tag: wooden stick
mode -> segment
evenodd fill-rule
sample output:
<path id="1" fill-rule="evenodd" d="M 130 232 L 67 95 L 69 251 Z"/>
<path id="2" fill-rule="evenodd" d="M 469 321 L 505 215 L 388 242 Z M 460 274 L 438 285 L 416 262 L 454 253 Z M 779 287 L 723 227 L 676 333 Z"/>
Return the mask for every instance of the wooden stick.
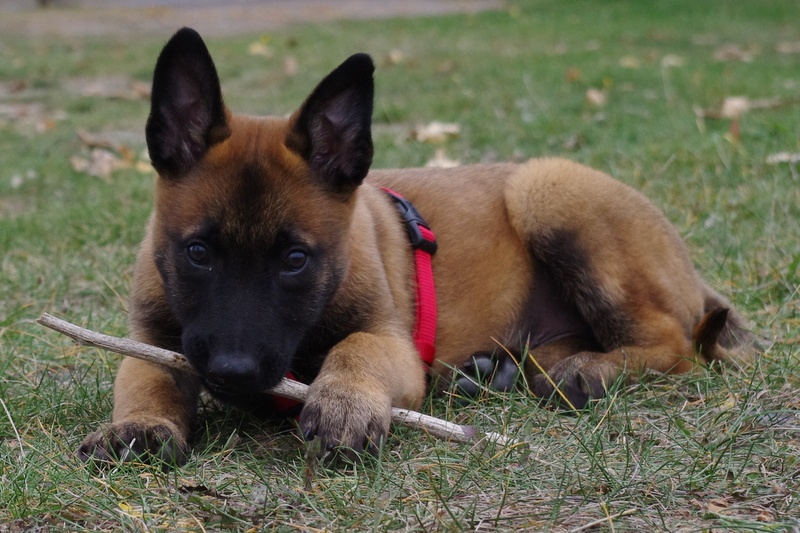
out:
<path id="1" fill-rule="evenodd" d="M 189 362 L 182 354 L 156 347 L 130 339 L 112 336 L 86 329 L 43 312 L 37 323 L 72 338 L 79 345 L 90 346 L 141 359 L 192 374 L 197 374 Z M 484 440 L 505 446 L 517 442 L 501 434 L 490 432 L 484 433 L 476 430 L 473 426 L 457 424 L 407 409 L 393 408 L 392 421 L 397 424 L 402 424 L 426 432 L 435 437 L 460 442 L 472 443 Z M 293 380 L 283 379 L 279 384 L 266 392 L 302 402 L 306 399 L 308 386 Z"/>

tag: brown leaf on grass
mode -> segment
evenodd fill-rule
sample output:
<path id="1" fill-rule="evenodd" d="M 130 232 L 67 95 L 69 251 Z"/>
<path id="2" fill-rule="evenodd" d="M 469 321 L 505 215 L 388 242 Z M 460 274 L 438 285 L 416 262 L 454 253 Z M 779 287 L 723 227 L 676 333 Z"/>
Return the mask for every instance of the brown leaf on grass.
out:
<path id="1" fill-rule="evenodd" d="M 27 117 L 37 115 L 42 113 L 43 107 L 41 104 L 35 103 L 22 103 L 18 104 L 0 104 L 0 116 L 8 117 L 13 120 L 18 120 Z"/>
<path id="2" fill-rule="evenodd" d="M 434 158 L 425 163 L 425 167 L 430 168 L 453 168 L 459 166 L 461 163 L 457 160 L 453 160 L 447 157 L 444 150 L 441 148 L 437 148 L 435 152 Z"/>
<path id="3" fill-rule="evenodd" d="M 143 174 L 153 173 L 154 171 L 145 154 L 137 155 L 126 146 L 122 146 L 117 153 L 105 148 L 93 148 L 88 155 L 78 155 L 70 157 L 70 163 L 73 170 L 103 179 L 107 181 L 115 171 L 123 169 L 134 169 Z"/>
<path id="4" fill-rule="evenodd" d="M 84 130 L 76 130 L 76 134 L 84 145 L 89 148 L 102 148 L 115 151 L 118 151 L 120 145 L 108 139 L 95 134 L 90 133 Z"/>
<path id="5" fill-rule="evenodd" d="M 724 99 L 719 112 L 721 118 L 734 119 L 741 117 L 745 113 L 752 109 L 752 102 L 747 97 L 737 96 L 731 96 Z"/>
<path id="6" fill-rule="evenodd" d="M 661 58 L 661 67 L 666 68 L 679 68 L 685 66 L 685 59 L 681 56 L 674 54 L 667 54 Z"/>
<path id="7" fill-rule="evenodd" d="M 117 169 L 125 166 L 123 162 L 115 155 L 106 149 L 96 148 L 90 152 L 88 158 L 77 156 L 70 157 L 70 163 L 74 171 L 102 178 L 108 180 L 112 172 Z"/>
<path id="8" fill-rule="evenodd" d="M 581 148 L 583 144 L 583 137 L 580 133 L 576 133 L 569 136 L 562 142 L 561 147 L 565 150 L 577 150 Z"/>
<path id="9" fill-rule="evenodd" d="M 783 163 L 800 163 L 800 153 L 779 152 L 777 153 L 769 154 L 766 159 L 766 163 L 773 165 Z"/>
<path id="10" fill-rule="evenodd" d="M 576 83 L 580 82 L 582 78 L 582 74 L 581 70 L 575 67 L 572 67 L 567 69 L 565 76 L 566 81 L 570 83 Z"/>
<path id="11" fill-rule="evenodd" d="M 723 514 L 729 509 L 730 503 L 726 499 L 722 498 L 715 498 L 708 501 L 706 505 L 707 510 L 715 514 Z"/>
<path id="12" fill-rule="evenodd" d="M 138 100 L 150 98 L 150 84 L 132 79 L 127 76 L 121 75 L 114 75 L 93 78 L 74 78 L 66 82 L 66 88 L 72 92 L 81 96 L 93 98 L 97 98 L 131 100 Z"/>
<path id="13" fill-rule="evenodd" d="M 620 67 L 628 69 L 637 69 L 641 67 L 641 62 L 638 57 L 627 55 L 629 56 L 624 56 L 620 58 L 619 63 Z"/>
<path id="14" fill-rule="evenodd" d="M 717 48 L 712 55 L 713 59 L 717 61 L 729 61 L 752 62 L 759 51 L 754 47 L 746 48 L 741 45 L 732 43 L 728 43 Z"/>
<path id="15" fill-rule="evenodd" d="M 445 123 L 438 121 L 433 121 L 424 125 L 419 125 L 411 132 L 411 137 L 421 142 L 435 144 L 439 144 L 443 143 L 450 138 L 460 135 L 460 125 L 453 123 Z"/>
<path id="16" fill-rule="evenodd" d="M 248 47 L 248 55 L 267 57 L 273 57 L 274 53 L 271 48 L 264 44 L 259 42 L 253 42 Z"/>
<path id="17" fill-rule="evenodd" d="M 392 66 L 404 63 L 406 60 L 406 56 L 402 50 L 398 49 L 392 49 L 385 55 L 383 63 L 387 66 Z"/>
<path id="18" fill-rule="evenodd" d="M 23 79 L 18 79 L 14 80 L 11 80 L 4 83 L 0 83 L 0 96 L 3 96 L 20 93 L 28 89 L 28 82 Z"/>
<path id="19" fill-rule="evenodd" d="M 585 99 L 591 106 L 596 107 L 602 107 L 606 105 L 607 101 L 607 94 L 605 91 L 595 88 L 589 88 L 586 92 Z"/>
<path id="20" fill-rule="evenodd" d="M 17 126 L 21 130 L 28 132 L 45 133 L 55 128 L 58 122 L 65 119 L 68 115 L 63 110 L 59 110 L 51 112 L 46 110 L 41 104 L 35 103 L 20 103 L 16 104 L 0 104 L 0 119 L 7 118 Z"/>
<path id="21" fill-rule="evenodd" d="M 796 99 L 785 100 L 777 97 L 771 98 L 750 99 L 744 96 L 729 96 L 724 98 L 719 110 L 707 110 L 696 106 L 694 110 L 696 115 L 701 118 L 728 119 L 737 119 L 746 113 L 755 110 L 775 109 L 798 102 Z"/>
<path id="22" fill-rule="evenodd" d="M 76 134 L 88 151 L 88 154 L 74 156 L 70 158 L 71 167 L 76 171 L 108 180 L 113 172 L 120 169 L 133 168 L 142 173 L 153 172 L 146 151 L 138 155 L 126 144 L 114 138 L 124 136 L 114 132 L 102 134 L 91 133 L 84 130 L 77 130 Z"/>
<path id="23" fill-rule="evenodd" d="M 268 44 L 271 39 L 266 36 L 262 36 L 259 40 L 251 43 L 248 47 L 248 54 L 254 56 L 266 57 L 268 58 L 273 57 L 274 51 Z"/>

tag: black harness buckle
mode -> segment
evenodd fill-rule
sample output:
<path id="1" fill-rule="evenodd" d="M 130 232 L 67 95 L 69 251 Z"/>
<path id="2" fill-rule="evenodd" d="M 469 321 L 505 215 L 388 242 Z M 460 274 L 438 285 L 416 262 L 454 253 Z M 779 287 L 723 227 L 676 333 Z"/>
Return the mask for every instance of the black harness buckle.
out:
<path id="1" fill-rule="evenodd" d="M 436 240 L 430 240 L 423 235 L 420 229 L 421 226 L 430 231 L 430 227 L 411 202 L 402 196 L 395 192 L 384 187 L 383 189 L 393 201 L 397 207 L 403 219 L 411 243 L 413 248 L 422 250 L 432 256 L 436 253 L 438 246 Z"/>

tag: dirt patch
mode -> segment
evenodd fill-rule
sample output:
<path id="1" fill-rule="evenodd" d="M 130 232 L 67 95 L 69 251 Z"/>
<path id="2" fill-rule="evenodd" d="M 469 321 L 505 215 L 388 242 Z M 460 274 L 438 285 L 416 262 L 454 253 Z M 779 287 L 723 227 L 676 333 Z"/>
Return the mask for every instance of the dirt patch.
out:
<path id="1" fill-rule="evenodd" d="M 0 5 L 0 34 L 37 36 L 52 35 L 69 37 L 150 34 L 168 34 L 183 26 L 194 27 L 203 34 L 215 36 L 266 31 L 285 25 L 304 23 L 320 23 L 333 20 L 424 16 L 481 11 L 503 8 L 504 0 L 405 0 L 401 2 L 368 0 L 238 0 L 221 7 L 218 1 L 206 0 L 125 0 L 53 0 L 51 7 L 39 8 L 36 0 L 11 0 Z"/>

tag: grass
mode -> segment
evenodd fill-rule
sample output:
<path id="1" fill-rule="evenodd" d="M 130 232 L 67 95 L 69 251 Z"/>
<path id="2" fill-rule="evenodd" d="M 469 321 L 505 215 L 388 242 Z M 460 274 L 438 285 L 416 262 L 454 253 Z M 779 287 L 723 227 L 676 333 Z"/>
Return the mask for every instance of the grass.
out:
<path id="1" fill-rule="evenodd" d="M 641 1 L 516 2 L 500 12 L 424 19 L 346 22 L 210 40 L 228 104 L 235 110 L 259 114 L 291 112 L 322 76 L 350 53 L 368 50 L 378 61 L 375 119 L 376 166 L 412 166 L 431 160 L 437 148 L 463 163 L 549 154 L 566 156 L 609 172 L 649 194 L 685 236 L 700 271 L 755 321 L 758 332 L 773 343 L 756 362 L 741 369 L 647 380 L 631 386 L 618 384 L 606 398 L 576 415 L 550 409 L 523 393 L 496 394 L 463 408 L 446 398 L 431 398 L 424 409 L 441 417 L 515 435 L 526 444 L 502 450 L 445 443 L 396 427 L 380 457 L 348 466 L 320 468 L 308 479 L 303 444 L 295 434 L 212 405 L 204 406 L 194 452 L 187 466 L 168 473 L 134 464 L 99 473 L 77 462 L 74 453 L 82 437 L 110 416 L 111 386 L 118 356 L 75 346 L 31 322 L 43 310 L 111 334 L 126 334 L 126 303 L 134 254 L 149 210 L 153 174 L 127 165 L 102 178 L 72 169 L 70 157 L 88 158 L 90 151 L 75 133 L 83 130 L 113 143 L 133 163 L 142 149 L 147 101 L 86 96 L 74 88 L 82 80 L 124 76 L 147 83 L 158 50 L 168 36 L 114 36 L 104 40 L 0 37 L 0 531 L 297 531 L 631 530 L 690 531 L 797 531 L 800 527 L 800 385 L 798 268 L 800 264 L 800 178 L 795 164 L 767 164 L 769 154 L 800 152 L 800 52 L 784 53 L 800 42 L 796 3 L 788 1 L 642 3 Z M 745 112 L 735 129 L 730 119 L 698 119 L 694 109 L 718 110 L 727 96 L 780 99 L 780 107 Z M 462 133 L 438 147 L 409 139 L 414 126 L 434 120 L 459 123 Z M 586 101 L 589 88 L 601 91 L 607 102 L 596 106 Z M 270 57 L 247 53 L 255 41 L 267 44 Z M 285 68 L 290 56 L 298 68 Z"/>

